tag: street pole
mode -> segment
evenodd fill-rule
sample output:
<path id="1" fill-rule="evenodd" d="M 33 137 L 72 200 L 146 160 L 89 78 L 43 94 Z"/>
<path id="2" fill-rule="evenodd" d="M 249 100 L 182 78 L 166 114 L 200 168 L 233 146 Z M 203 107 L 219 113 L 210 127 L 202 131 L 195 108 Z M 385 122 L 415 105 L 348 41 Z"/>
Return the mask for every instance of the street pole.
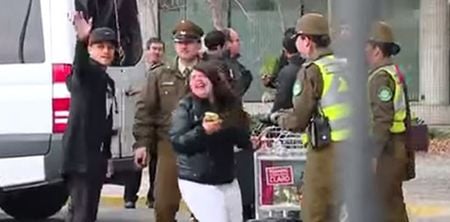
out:
<path id="1" fill-rule="evenodd" d="M 327 13 L 328 23 L 331 28 L 333 28 L 333 17 L 332 19 L 333 15 L 333 5 L 332 1 L 334 0 L 327 0 Z"/>
<path id="2" fill-rule="evenodd" d="M 337 54 L 344 55 L 348 62 L 348 68 L 347 77 L 349 88 L 348 100 L 352 107 L 358 107 L 352 110 L 350 121 L 352 133 L 350 139 L 346 142 L 338 149 L 339 160 L 339 168 L 343 170 L 339 180 L 348 217 L 347 222 L 379 222 L 380 213 L 375 194 L 372 160 L 372 153 L 374 148 L 369 139 L 369 105 L 367 95 L 368 68 L 366 64 L 364 50 L 367 43 L 370 28 L 376 13 L 375 1 L 369 0 L 334 0 L 336 13 L 330 17 L 339 21 L 346 21 L 350 28 L 350 40 L 341 44 L 349 44 L 338 47 L 342 52 L 336 52 Z M 330 8 L 329 10 L 333 10 L 331 0 L 328 0 Z"/>

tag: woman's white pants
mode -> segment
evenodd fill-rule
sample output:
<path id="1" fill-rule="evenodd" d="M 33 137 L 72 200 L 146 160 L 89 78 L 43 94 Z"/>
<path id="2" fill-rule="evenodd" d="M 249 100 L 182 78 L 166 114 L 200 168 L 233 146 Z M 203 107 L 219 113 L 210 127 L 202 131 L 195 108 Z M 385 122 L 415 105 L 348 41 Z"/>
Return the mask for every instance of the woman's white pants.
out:
<path id="1" fill-rule="evenodd" d="M 180 190 L 182 197 L 189 209 L 194 215 L 199 222 L 243 222 L 242 211 L 242 206 L 240 189 L 237 181 L 235 178 L 230 184 L 214 185 L 208 185 L 181 179 L 178 180 Z"/>

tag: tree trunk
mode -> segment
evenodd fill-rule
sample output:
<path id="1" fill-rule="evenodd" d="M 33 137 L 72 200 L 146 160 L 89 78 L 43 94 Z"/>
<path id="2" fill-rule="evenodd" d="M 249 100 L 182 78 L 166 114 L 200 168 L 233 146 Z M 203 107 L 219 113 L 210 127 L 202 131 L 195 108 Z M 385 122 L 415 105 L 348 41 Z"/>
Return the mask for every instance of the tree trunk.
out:
<path id="1" fill-rule="evenodd" d="M 209 5 L 210 10 L 212 15 L 213 27 L 218 30 L 221 30 L 225 28 L 227 26 L 223 25 L 225 24 L 227 19 L 226 18 L 227 14 L 225 13 L 223 1 L 227 1 L 228 2 L 227 0 L 206 0 Z"/>
<path id="2" fill-rule="evenodd" d="M 147 40 L 151 37 L 157 37 L 159 36 L 158 23 L 159 25 L 158 16 L 158 0 L 135 0 L 137 1 L 139 16 L 142 40 L 143 44 L 144 47 L 145 45 Z"/>

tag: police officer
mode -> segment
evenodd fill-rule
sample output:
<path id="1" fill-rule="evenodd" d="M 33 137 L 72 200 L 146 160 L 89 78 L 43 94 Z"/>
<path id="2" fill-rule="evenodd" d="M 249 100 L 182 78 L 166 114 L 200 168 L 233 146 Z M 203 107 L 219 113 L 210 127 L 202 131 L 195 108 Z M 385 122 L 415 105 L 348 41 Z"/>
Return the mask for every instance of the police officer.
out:
<path id="1" fill-rule="evenodd" d="M 303 221 L 311 221 L 318 222 L 335 221 L 338 207 L 337 194 L 336 171 L 336 147 L 349 137 L 349 131 L 346 124 L 348 117 L 348 106 L 343 97 L 347 90 L 346 82 L 342 77 L 343 64 L 335 58 L 329 46 L 331 42 L 327 20 L 324 16 L 314 13 L 309 13 L 300 18 L 296 27 L 296 45 L 298 50 L 306 60 L 299 72 L 295 88 L 294 109 L 283 114 L 277 113 L 272 114 L 272 120 L 277 122 L 283 128 L 296 131 L 303 131 L 307 128 L 315 134 L 322 135 L 311 138 L 311 146 L 308 150 L 305 170 L 302 209 L 302 215 Z M 323 124 L 327 119 L 329 124 Z M 314 123 L 310 123 L 312 118 Z"/>
<path id="2" fill-rule="evenodd" d="M 368 90 L 371 113 L 372 131 L 377 145 L 374 154 L 374 160 L 377 182 L 377 186 L 384 212 L 383 222 L 403 222 L 408 221 L 407 213 L 405 207 L 402 189 L 402 180 L 405 176 L 408 158 L 405 146 L 406 142 L 406 122 L 408 118 L 407 105 L 408 101 L 403 86 L 403 81 L 400 77 L 399 70 L 392 60 L 392 56 L 398 54 L 400 50 L 399 45 L 395 43 L 394 35 L 390 26 L 383 22 L 377 22 L 372 29 L 371 37 L 366 47 L 366 52 L 367 60 L 370 66 L 370 73 L 368 83 Z"/>
<path id="3" fill-rule="evenodd" d="M 137 110 L 135 116 L 135 123 L 133 127 L 133 134 L 136 140 L 135 149 L 135 161 L 138 165 L 145 166 L 147 163 L 148 154 L 152 142 L 156 142 L 158 155 L 155 185 L 155 217 L 157 222 L 168 222 L 175 221 L 175 215 L 179 208 L 180 196 L 177 179 L 177 171 L 176 158 L 169 139 L 168 132 L 170 125 L 172 111 L 175 109 L 180 99 L 187 94 L 188 90 L 187 80 L 193 66 L 198 62 L 201 45 L 200 39 L 203 34 L 203 30 L 196 24 L 188 20 L 182 20 L 176 26 L 172 33 L 174 38 L 175 48 L 177 56 L 173 65 L 156 68 L 152 73 L 148 75 L 147 84 L 140 96 L 142 96 L 137 103 Z"/>
<path id="4" fill-rule="evenodd" d="M 146 60 L 149 70 L 145 73 L 147 74 L 151 73 L 151 71 L 159 67 L 164 65 L 164 60 L 165 43 L 160 39 L 156 37 L 151 37 L 146 44 Z M 140 187 L 142 175 L 142 169 L 137 171 L 132 171 L 125 182 L 124 197 L 124 207 L 128 209 L 132 209 L 136 207 L 136 202 L 138 199 L 137 193 L 138 193 Z M 156 148 L 150 148 L 148 149 L 154 153 L 150 153 L 149 170 L 149 184 L 150 186 L 147 195 L 147 206 L 152 209 L 154 205 L 154 183 L 156 170 L 157 158 Z M 126 93 L 127 96 L 134 96 L 138 94 L 141 90 L 141 86 L 137 87 L 131 87 Z"/>

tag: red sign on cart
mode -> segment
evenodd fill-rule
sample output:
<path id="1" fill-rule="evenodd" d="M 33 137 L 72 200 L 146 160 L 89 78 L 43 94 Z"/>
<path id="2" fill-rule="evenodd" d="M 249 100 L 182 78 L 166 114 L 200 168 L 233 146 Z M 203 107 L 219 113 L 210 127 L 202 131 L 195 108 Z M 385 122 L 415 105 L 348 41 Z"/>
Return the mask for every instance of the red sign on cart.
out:
<path id="1" fill-rule="evenodd" d="M 266 167 L 265 169 L 266 177 L 266 181 L 267 185 L 271 186 L 276 185 L 290 185 L 294 184 L 293 170 L 292 166 L 280 166 L 276 167 Z"/>

